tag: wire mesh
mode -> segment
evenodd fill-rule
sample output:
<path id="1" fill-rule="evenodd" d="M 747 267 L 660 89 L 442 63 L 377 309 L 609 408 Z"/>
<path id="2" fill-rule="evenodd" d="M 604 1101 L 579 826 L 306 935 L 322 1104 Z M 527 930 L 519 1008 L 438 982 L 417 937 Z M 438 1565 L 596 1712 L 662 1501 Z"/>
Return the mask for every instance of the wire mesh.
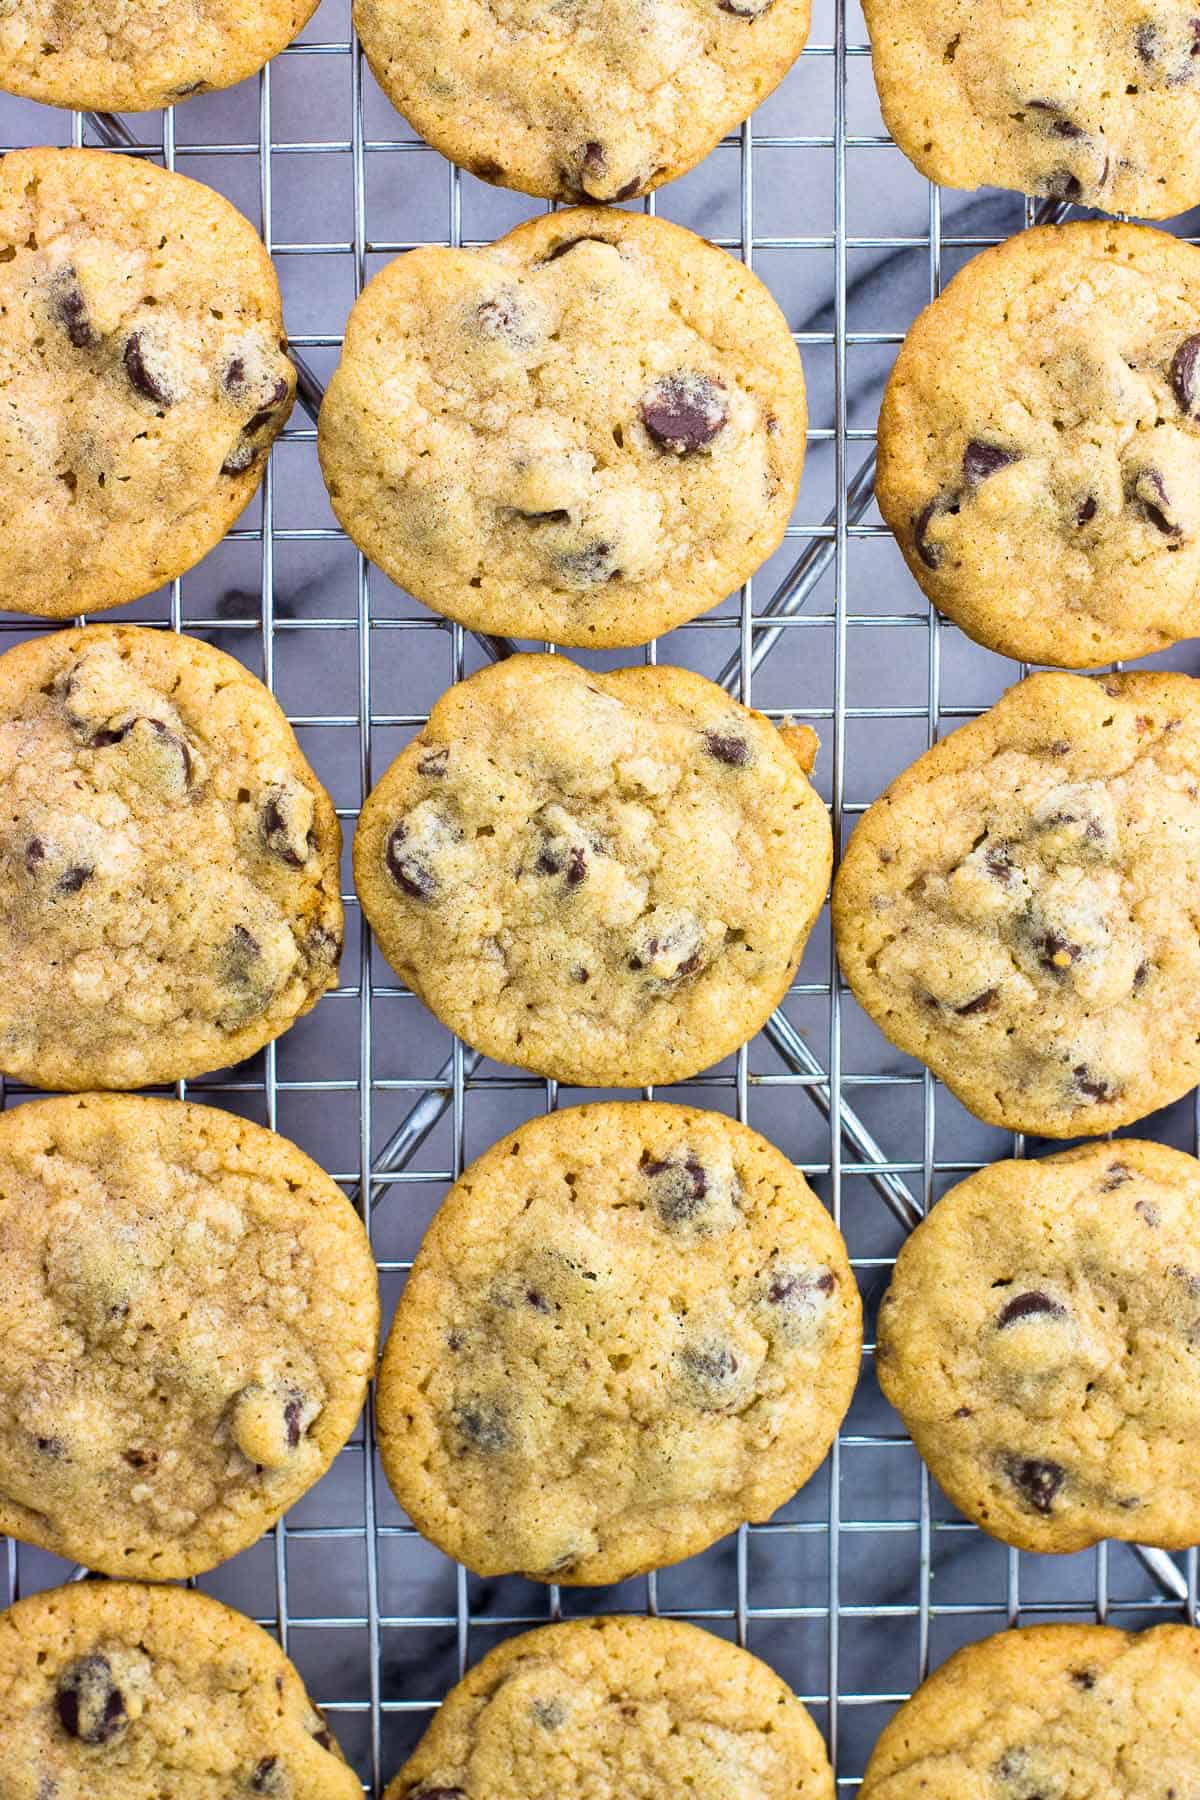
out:
<path id="1" fill-rule="evenodd" d="M 763 1655 L 808 1702 L 826 1734 L 842 1788 L 853 1789 L 877 1733 L 897 1703 L 959 1643 L 1035 1616 L 1130 1622 L 1197 1614 L 1197 1560 L 1114 1546 L 1063 1559 L 1017 1555 L 968 1526 L 937 1493 L 872 1380 L 869 1333 L 860 1392 L 826 1466 L 780 1514 L 676 1568 L 610 1589 L 571 1590 L 469 1576 L 420 1539 L 396 1507 L 376 1467 L 372 1413 L 326 1477 L 261 1544 L 198 1582 L 279 1634 L 372 1795 L 379 1794 L 455 1678 L 502 1635 L 563 1615 L 641 1609 L 700 1622 Z M 599 666 L 661 656 L 699 669 L 772 716 L 815 720 L 824 740 L 817 772 L 839 836 L 890 778 L 948 726 L 981 712 L 1019 672 L 930 615 L 872 506 L 874 423 L 883 380 L 910 320 L 967 256 L 1034 221 L 1032 205 L 1008 195 L 944 195 L 915 176 L 881 128 L 861 19 L 850 0 L 818 0 L 812 42 L 777 94 L 697 170 L 643 203 L 700 231 L 752 265 L 781 300 L 806 363 L 813 423 L 798 515 L 768 567 L 722 608 L 643 651 L 580 657 Z M 292 344 L 301 368 L 301 404 L 274 452 L 260 499 L 205 562 L 165 591 L 112 616 L 200 635 L 239 656 L 275 690 L 348 829 L 363 795 L 445 686 L 511 647 L 435 619 L 372 571 L 335 526 L 315 466 L 315 415 L 352 299 L 382 261 L 420 243 L 485 243 L 539 205 L 483 187 L 416 140 L 376 90 L 351 34 L 345 0 L 326 0 L 304 35 L 254 81 L 165 113 L 123 118 L 60 112 L 0 96 L 0 141 L 92 144 L 150 157 L 221 189 L 257 222 L 280 271 Z M 340 986 L 306 1019 L 252 1062 L 175 1090 L 255 1117 L 301 1142 L 361 1205 L 376 1251 L 387 1317 L 428 1217 L 466 1160 L 532 1112 L 588 1096 L 494 1067 L 442 1032 L 376 957 L 347 878 L 348 939 Z M 720 1068 L 682 1086 L 689 1100 L 733 1113 L 780 1144 L 811 1179 L 845 1230 L 871 1326 L 898 1245 L 932 1199 L 973 1167 L 1029 1146 L 974 1122 L 925 1072 L 890 1050 L 839 986 L 825 917 L 788 998 L 762 1034 Z M 8 1600 L 73 1574 L 54 1558 L 10 1541 L 2 1566 Z M 1198 1119 L 1190 1100 L 1154 1120 L 1154 1135 L 1194 1151 Z M 47 627 L 7 617 L 0 643 Z M 1189 668 L 1187 652 L 1154 661 Z"/>

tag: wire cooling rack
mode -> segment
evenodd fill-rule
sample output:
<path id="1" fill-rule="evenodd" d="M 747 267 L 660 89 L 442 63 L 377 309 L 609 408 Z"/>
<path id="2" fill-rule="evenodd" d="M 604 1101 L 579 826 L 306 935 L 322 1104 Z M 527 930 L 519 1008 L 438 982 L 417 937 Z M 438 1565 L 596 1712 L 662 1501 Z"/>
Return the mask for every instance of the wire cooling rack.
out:
<path id="1" fill-rule="evenodd" d="M 858 1396 L 827 1464 L 782 1513 L 676 1568 L 610 1589 L 574 1590 L 469 1576 L 416 1536 L 377 1472 L 371 1414 L 326 1477 L 263 1542 L 198 1582 L 279 1634 L 372 1795 L 378 1795 L 459 1673 L 502 1636 L 558 1616 L 645 1609 L 698 1622 L 764 1656 L 807 1701 L 827 1736 L 842 1788 L 854 1789 L 876 1735 L 899 1701 L 958 1644 L 1032 1618 L 1106 1619 L 1126 1625 L 1197 1616 L 1197 1561 L 1117 1545 L 1062 1559 L 1010 1553 L 958 1517 L 932 1485 L 874 1383 L 868 1350 Z M 779 552 L 737 598 L 646 651 L 581 656 L 599 667 L 659 657 L 701 670 L 771 715 L 813 719 L 824 738 L 817 774 L 840 836 L 889 779 L 946 728 L 980 712 L 1021 672 L 931 616 L 872 506 L 873 432 L 883 382 L 911 318 L 967 257 L 1035 220 L 1032 205 L 1012 196 L 940 194 L 917 177 L 884 134 L 854 0 L 818 0 L 812 42 L 782 88 L 699 168 L 644 204 L 701 232 L 753 265 L 784 305 L 805 361 L 813 418 L 798 516 Z M 304 35 L 256 80 L 165 113 L 121 118 L 66 113 L 0 96 L 0 142 L 92 144 L 151 157 L 221 189 L 258 223 L 280 271 L 292 344 L 302 367 L 301 403 L 273 456 L 261 497 L 220 547 L 171 589 L 110 616 L 199 634 L 240 657 L 275 689 L 349 832 L 362 796 L 447 684 L 510 648 L 434 619 L 367 566 L 335 526 L 316 468 L 315 415 L 353 297 L 382 261 L 418 244 L 487 242 L 539 206 L 464 176 L 413 137 L 376 89 L 352 37 L 345 0 L 326 0 Z M 251 1063 L 175 1090 L 259 1119 L 300 1141 L 363 1207 L 376 1249 L 387 1317 L 426 1222 L 463 1162 L 533 1112 L 591 1097 L 482 1062 L 438 1027 L 376 957 L 346 878 L 349 933 L 339 989 Z M 838 983 L 824 916 L 794 986 L 767 1029 L 734 1059 L 685 1086 L 689 1100 L 733 1113 L 779 1143 L 808 1175 L 844 1229 L 867 1304 L 869 1334 L 896 1248 L 931 1199 L 983 1161 L 1039 1148 L 978 1124 L 928 1074 L 887 1046 Z M 1 1563 L 7 1598 L 86 1573 L 11 1542 Z M 1198 1117 L 1189 1099 L 1139 1129 L 1195 1151 Z M 46 625 L 7 617 L 4 644 Z M 1195 670 L 1189 647 L 1155 662 Z"/>

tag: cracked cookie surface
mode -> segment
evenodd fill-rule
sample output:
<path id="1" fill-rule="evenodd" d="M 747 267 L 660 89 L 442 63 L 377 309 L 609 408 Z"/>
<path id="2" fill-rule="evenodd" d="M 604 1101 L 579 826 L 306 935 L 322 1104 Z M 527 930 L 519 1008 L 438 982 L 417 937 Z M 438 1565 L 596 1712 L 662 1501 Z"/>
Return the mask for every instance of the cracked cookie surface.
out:
<path id="1" fill-rule="evenodd" d="M 195 638 L 136 627 L 96 626 L 42 635 L 0 656 L 0 1069 L 45 1088 L 136 1087 L 200 1075 L 242 1060 L 289 1026 L 335 982 L 342 935 L 338 820 L 273 697 L 240 663 Z"/>
<path id="2" fill-rule="evenodd" d="M 839 1230 L 792 1164 L 757 1133 L 719 1114 L 657 1103 L 617 1102 L 564 1110 L 529 1122 L 476 1159 L 449 1193 L 427 1231 L 392 1324 L 378 1386 L 378 1428 L 384 1472 L 409 1517 L 446 1552 L 484 1576 L 513 1571 L 571 1584 L 611 1582 L 691 1556 L 745 1521 L 769 1518 L 823 1460 L 855 1388 L 861 1347 L 862 1309 Z"/>
<path id="3" fill-rule="evenodd" d="M 897 359 L 880 412 L 877 499 L 914 575 L 930 599 L 975 639 L 1018 660 L 1084 666 L 1151 653 L 1200 630 L 1200 249 L 1144 227 L 1089 222 L 1030 230 L 972 260 L 913 326 Z"/>
<path id="4" fill-rule="evenodd" d="M 1136 1635 L 1101 1625 L 1033 1625 L 996 1634 L 959 1650 L 927 1680 L 889 1722 L 873 1752 L 860 1793 L 862 1800 L 954 1800 L 967 1794 L 988 1800 L 1018 1800 L 1040 1794 L 1060 1800 L 1157 1800 L 1190 1792 L 1200 1756 L 1200 1630 L 1167 1624 Z"/>
<path id="5" fill-rule="evenodd" d="M 1200 1540 L 1200 1493 L 1193 1451 L 1200 1417 L 1200 1164 L 1192 1157 L 1153 1143 L 1123 1139 L 1090 1145 L 1037 1161 L 1004 1161 L 980 1171 L 944 1195 L 902 1249 L 879 1315 L 877 1363 L 880 1383 L 942 1488 L 966 1515 L 1003 1541 L 1031 1551 L 1072 1552 L 1109 1537 L 1180 1550 Z"/>
<path id="6" fill-rule="evenodd" d="M 867 812 L 852 837 L 834 885 L 833 916 L 840 965 L 859 1003 L 894 1045 L 925 1062 L 976 1116 L 993 1125 L 1055 1137 L 1099 1135 L 1144 1116 L 1194 1087 L 1200 1070 L 1200 945 L 1193 921 L 1200 870 L 1200 683 L 1179 674 L 1090 677 L 1036 674 L 1013 688 L 983 717 L 953 732 L 896 779 Z"/>
<path id="7" fill-rule="evenodd" d="M 355 0 L 354 19 L 372 70 L 397 109 L 442 153 L 487 181 L 558 200 L 624 200 L 658 186 L 694 166 L 768 95 L 798 57 L 809 32 L 810 0 L 453 0 L 433 10 L 414 0 Z"/>
<path id="8" fill-rule="evenodd" d="M 1200 15 L 1193 0 L 1116 0 L 1100 9 L 1089 0 L 1046 0 L 1034 7 L 1020 0 L 997 0 L 984 11 L 967 0 L 863 0 L 884 120 L 897 143 L 924 176 L 950 188 L 997 186 L 1156 220 L 1182 213 L 1200 202 Z"/>
<path id="9" fill-rule="evenodd" d="M 822 1739 L 805 1707 L 763 1661 L 691 1624 L 623 1615 L 574 1621 L 525 1632 L 494 1649 L 451 1691 L 413 1755 L 387 1789 L 385 1800 L 456 1800 L 469 1794 L 491 1800 L 581 1800 L 619 1790 L 645 1800 L 671 1800 L 683 1793 L 701 1800 L 833 1800 L 834 1783 Z"/>
<path id="10" fill-rule="evenodd" d="M 350 315 L 342 358 L 321 409 L 318 449 L 334 512 L 351 537 L 390 578 L 428 606 L 477 630 L 590 646 L 639 644 L 719 603 L 747 579 L 780 543 L 795 500 L 804 456 L 806 417 L 802 369 L 786 320 L 762 282 L 727 253 L 658 217 L 587 208 L 536 218 L 482 251 L 426 247 L 399 257 L 372 280 Z"/>
<path id="11" fill-rule="evenodd" d="M 167 0 L 109 0 L 99 9 L 87 0 L 0 0 L 0 89 L 61 107 L 133 112 L 166 107 L 204 91 L 227 87 L 258 71 L 291 41 L 315 10 L 317 0 L 192 0 L 184 7 Z"/>
<path id="12" fill-rule="evenodd" d="M 5 1746 L 0 1782 L 2 1800 L 229 1800 L 232 1795 L 265 1796 L 270 1800 L 358 1800 L 362 1790 L 318 1708 L 309 1699 L 296 1669 L 269 1636 L 247 1618 L 201 1593 L 171 1586 L 86 1580 L 25 1597 L 0 1615 L 0 1741 Z"/>
<path id="13" fill-rule="evenodd" d="M 683 1078 L 718 1061 L 752 1036 L 784 995 L 825 895 L 831 854 L 828 813 L 807 779 L 817 739 L 803 726 L 782 732 L 691 671 L 653 665 L 594 675 L 561 657 L 516 656 L 457 684 L 435 704 L 428 725 L 394 762 L 363 805 L 354 847 L 354 883 L 385 958 L 443 1023 L 488 1057 L 581 1086 L 634 1086 Z"/>
<path id="14" fill-rule="evenodd" d="M 280 291 L 269 256 L 249 222 L 219 195 L 196 181 L 113 152 L 76 149 L 11 151 L 0 160 L 0 508 L 0 608 L 62 618 L 112 607 L 147 594 L 198 563 L 242 512 L 260 484 L 269 448 L 292 408 L 296 374 L 286 354 Z"/>
<path id="15" fill-rule="evenodd" d="M 92 1094 L 36 1101 L 0 1116 L 0 1530 L 108 1574 L 170 1579 L 209 1568 L 251 1543 L 324 1473 L 359 1417 L 376 1350 L 378 1303 L 373 1260 L 363 1227 L 338 1187 L 291 1142 L 228 1113 L 184 1102 Z"/>

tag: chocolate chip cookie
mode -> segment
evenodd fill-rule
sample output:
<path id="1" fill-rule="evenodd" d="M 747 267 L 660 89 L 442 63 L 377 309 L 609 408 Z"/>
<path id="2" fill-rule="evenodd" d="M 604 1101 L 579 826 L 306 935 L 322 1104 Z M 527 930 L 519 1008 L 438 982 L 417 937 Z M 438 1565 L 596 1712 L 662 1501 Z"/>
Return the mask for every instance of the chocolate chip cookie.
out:
<path id="1" fill-rule="evenodd" d="M 1036 6 L 1004 0 L 983 9 L 966 0 L 863 0 L 884 120 L 902 150 L 927 178 L 950 187 L 998 186 L 1147 218 L 1171 217 L 1200 203 L 1200 21 L 1193 0 L 1114 0 L 1100 9 L 1089 0 L 1043 0 Z"/>
<path id="2" fill-rule="evenodd" d="M 128 1582 L 89 1581 L 36 1593 L 0 1614 L 0 1739 L 5 1749 L 0 1781 L 5 1800 L 209 1800 L 209 1796 L 265 1796 L 272 1800 L 361 1800 L 361 1783 L 348 1766 L 323 1716 L 308 1698 L 298 1672 L 271 1638 L 247 1618 L 197 1591 Z"/>
<path id="3" fill-rule="evenodd" d="M 169 1578 L 204 1570 L 247 1546 L 324 1473 L 358 1419 L 375 1356 L 379 1305 L 372 1255 L 359 1219 L 337 1186 L 289 1141 L 226 1112 L 176 1101 L 94 1094 L 36 1101 L 0 1115 L 0 1477 L 0 1530 L 108 1574 Z"/>
<path id="4" fill-rule="evenodd" d="M 364 803 L 354 846 L 355 883 L 365 912 L 387 961 L 452 1031 L 495 1060 L 578 1085 L 631 1087 L 686 1078 L 731 1053 L 757 1030 L 786 993 L 826 890 L 831 856 L 827 810 L 807 780 L 817 742 L 807 727 L 782 732 L 689 670 L 647 665 L 596 675 L 560 657 L 520 656 L 485 669 L 442 695 L 422 732 L 398 757 Z"/>
<path id="5" fill-rule="evenodd" d="M 913 573 L 930 599 L 981 644 L 1021 660 L 1085 666 L 1149 653 L 1200 631 L 1200 249 L 1161 232 L 1124 224 L 1083 222 L 1027 231 L 971 261 L 912 327 L 892 373 L 880 416 L 877 498 Z"/>
<path id="6" fill-rule="evenodd" d="M 513 1571 L 571 1584 L 614 1582 L 696 1553 L 744 1521 L 765 1519 L 791 1496 L 824 1458 L 856 1385 L 861 1347 L 860 1299 L 839 1231 L 792 1164 L 757 1133 L 718 1113 L 636 1101 L 572 1108 L 532 1120 L 503 1139 L 468 1168 L 435 1215 L 400 1300 L 381 1365 L 377 1417 L 384 1472 L 406 1512 L 443 1550 L 484 1576 Z"/>
<path id="7" fill-rule="evenodd" d="M 529 1631 L 492 1649 L 449 1694 L 413 1755 L 386 1790 L 385 1800 L 457 1800 L 468 1793 L 483 1800 L 586 1800 L 604 1793 L 637 1795 L 639 1800 L 730 1800 L 834 1800 L 834 1781 L 821 1737 L 806 1709 L 766 1664 L 750 1654 L 687 1623 L 629 1616 L 582 1619 Z"/>
<path id="8" fill-rule="evenodd" d="M 395 106 L 434 147 L 484 180 L 552 199 L 620 201 L 648 191 L 693 167 L 771 92 L 801 52 L 809 30 L 810 0 L 451 0 L 433 9 L 416 0 L 355 0 L 354 22 L 375 76 Z"/>
<path id="9" fill-rule="evenodd" d="M 287 1027 L 335 983 L 342 933 L 339 875 L 340 829 L 331 803 L 305 761 L 288 723 L 268 691 L 233 658 L 191 637 L 134 627 L 97 626 L 42 635 L 0 655 L 0 1071 L 45 1088 L 135 1087 L 193 1077 L 243 1060 Z"/>
<path id="10" fill-rule="evenodd" d="M 111 607 L 147 594 L 197 563 L 238 517 L 259 487 L 270 446 L 292 409 L 296 374 L 286 354 L 279 286 L 264 246 L 244 216 L 206 186 L 132 157 L 79 148 L 12 151 L 0 160 L 0 332 L 6 403 L 0 413 L 0 608 L 60 618 Z"/>
<path id="11" fill-rule="evenodd" d="M 289 42 L 314 13 L 317 0 L 192 0 L 184 7 L 165 0 L 115 0 L 98 9 L 88 0 L 0 0 L 0 89 L 61 107 L 137 112 L 165 107 L 203 92 L 227 87 L 257 72 Z"/>
<path id="12" fill-rule="evenodd" d="M 932 1796 L 987 1796 L 1007 1800 L 1050 1794 L 1068 1800 L 1113 1796 L 1125 1800 L 1182 1800 L 1193 1787 L 1200 1758 L 1200 1631 L 1183 1625 L 1164 1625 L 1137 1635 L 1098 1625 L 1036 1625 L 1002 1632 L 957 1651 L 926 1681 L 886 1726 L 868 1765 L 859 1800 L 932 1800 Z"/>
<path id="13" fill-rule="evenodd" d="M 1027 1550 L 1070 1552 L 1110 1537 L 1178 1549 L 1200 1541 L 1200 1493 L 1193 1447 L 1200 1395 L 1194 1348 L 1200 1339 L 1200 1166 L 1194 1158 L 1153 1143 L 1124 1139 L 1089 1145 L 1035 1162 L 1009 1160 L 980 1171 L 947 1193 L 902 1249 L 879 1315 L 877 1363 L 880 1381 L 942 1489 L 970 1518 L 1001 1540 Z"/>
<path id="14" fill-rule="evenodd" d="M 350 315 L 342 358 L 320 413 L 319 451 L 334 512 L 355 542 L 389 577 L 431 608 L 476 630 L 589 646 L 636 645 L 712 607 L 743 583 L 779 544 L 794 504 L 804 456 L 806 415 L 802 369 L 786 320 L 761 281 L 725 252 L 656 217 L 593 208 L 540 216 L 483 250 L 422 248 L 397 259 L 372 280 Z"/>
<path id="15" fill-rule="evenodd" d="M 1041 673 L 1015 686 L 983 717 L 955 731 L 899 776 L 859 822 L 835 882 L 833 913 L 840 965 L 858 1001 L 896 1046 L 925 1062 L 973 1113 L 990 1124 L 1057 1137 L 1102 1135 L 1187 1093 L 1200 1076 L 1200 945 L 1190 925 L 1200 870 L 1200 683 L 1182 675 L 1146 673 L 1098 678 Z"/>

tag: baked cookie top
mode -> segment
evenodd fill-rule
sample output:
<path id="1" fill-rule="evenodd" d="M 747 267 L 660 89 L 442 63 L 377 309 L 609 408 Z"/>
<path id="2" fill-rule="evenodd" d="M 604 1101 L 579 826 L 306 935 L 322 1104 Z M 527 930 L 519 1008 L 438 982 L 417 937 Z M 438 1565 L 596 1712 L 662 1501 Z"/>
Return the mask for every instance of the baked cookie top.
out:
<path id="1" fill-rule="evenodd" d="M 178 1800 L 214 1800 L 233 1794 L 295 1800 L 358 1800 L 362 1790 L 320 1712 L 309 1700 L 297 1671 L 270 1637 L 247 1618 L 197 1591 L 170 1586 L 92 1580 L 36 1593 L 0 1614 L 0 1742 L 4 1742 L 4 1800 L 159 1800 L 167 1791 Z"/>
<path id="2" fill-rule="evenodd" d="M 374 74 L 395 106 L 432 145 L 485 180 L 557 200 L 624 200 L 667 182 L 696 164 L 777 85 L 803 48 L 810 24 L 810 0 L 567 0 L 455 0 L 431 10 L 416 0 L 355 0 L 354 22 Z"/>
<path id="3" fill-rule="evenodd" d="M 617 1103 L 571 1108 L 529 1121 L 470 1165 L 436 1213 L 400 1300 L 383 1358 L 378 1389 L 378 1427 L 384 1472 L 407 1514 L 445 1551 L 485 1576 L 514 1571 L 572 1584 L 612 1582 L 692 1555 L 748 1519 L 764 1520 L 792 1495 L 825 1456 L 856 1387 L 862 1308 L 838 1228 L 790 1161 L 758 1134 L 723 1115 L 657 1103 Z"/>
<path id="4" fill-rule="evenodd" d="M 88 0 L 0 0 L 0 89 L 62 107 L 134 112 L 166 107 L 205 90 L 227 87 L 258 71 L 292 39 L 315 11 L 316 0 L 193 0 L 186 6 L 171 5 L 169 0 L 113 0 L 100 11 Z"/>
<path id="5" fill-rule="evenodd" d="M 249 1544 L 323 1474 L 358 1419 L 375 1356 L 379 1305 L 372 1255 L 360 1221 L 338 1187 L 290 1141 L 228 1113 L 177 1101 L 93 1094 L 34 1101 L 0 1117 L 0 1529 L 96 1570 L 163 1579 L 205 1570 Z"/>
<path id="6" fill-rule="evenodd" d="M 95 626 L 41 635 L 0 655 L 0 1066 L 6 1074 L 48 1088 L 135 1087 L 192 1077 L 239 1062 L 284 1030 L 335 982 L 342 935 L 338 821 L 279 707 L 261 683 L 233 658 L 191 637 L 135 627 Z"/>
<path id="7" fill-rule="evenodd" d="M 385 1800 L 444 1800 L 469 1794 L 492 1800 L 584 1800 L 615 1786 L 644 1800 L 674 1800 L 683 1792 L 699 1800 L 833 1800 L 834 1783 L 822 1739 L 806 1709 L 767 1665 L 744 1650 L 686 1623 L 629 1616 L 576 1620 L 526 1632 L 495 1647 L 451 1690 L 412 1757 L 387 1788 Z"/>
<path id="8" fill-rule="evenodd" d="M 1163 1625 L 1137 1635 L 1098 1625 L 1035 1625 L 997 1634 L 957 1651 L 917 1691 L 887 1725 L 869 1761 L 860 1800 L 928 1800 L 932 1797 L 1054 1795 L 1060 1800 L 1161 1800 L 1161 1796 L 1186 1794 L 1200 1758 L 1200 1631 L 1183 1625 Z"/>
<path id="9" fill-rule="evenodd" d="M 974 1114 L 989 1123 L 1054 1137 L 1101 1134 L 1146 1115 L 1194 1087 L 1200 1070 L 1200 945 L 1187 927 L 1200 874 L 1200 683 L 1182 675 L 1144 673 L 1096 678 L 1040 673 L 1011 688 L 987 714 L 950 734 L 895 780 L 857 826 L 834 886 L 833 914 L 840 965 L 859 1003 L 898 1048 L 923 1060 Z"/>
<path id="10" fill-rule="evenodd" d="M 829 816 L 807 778 L 817 741 L 807 727 L 782 732 L 691 671 L 650 665 L 595 675 L 560 657 L 516 656 L 452 687 L 434 706 L 428 725 L 394 762 L 363 805 L 354 846 L 354 882 L 385 958 L 443 1022 L 486 1056 L 569 1083 L 630 1087 L 681 1079 L 722 1059 L 756 1032 L 786 992 L 825 894 L 831 859 Z"/>
<path id="11" fill-rule="evenodd" d="M 987 647 L 1021 660 L 1085 666 L 1149 653 L 1200 631 L 1200 250 L 1159 231 L 1118 223 L 1084 222 L 1027 231 L 972 260 L 912 327 L 893 369 L 880 414 L 877 498 L 913 573 L 934 603 Z"/>
<path id="12" fill-rule="evenodd" d="M 1200 1331 L 1200 1162 L 1154 1143 L 1124 1140 L 1089 1145 L 1038 1161 L 1005 1161 L 980 1171 L 947 1193 L 902 1249 L 879 1315 L 877 1363 L 882 1390 L 901 1415 L 935 1478 L 958 1507 L 993 1535 L 1027 1550 L 1070 1552 L 1109 1537 L 1180 1549 L 1200 1540 L 1200 1489 L 1192 1446 L 1200 1413 L 1200 1375 L 1192 1352 Z"/>
<path id="13" fill-rule="evenodd" d="M 779 544 L 795 501 L 804 456 L 806 419 L 803 373 L 786 320 L 762 282 L 726 252 L 657 217 L 591 208 L 537 217 L 484 250 L 422 248 L 398 258 L 373 279 L 350 313 L 342 357 L 321 410 L 318 449 L 333 508 L 349 535 L 390 578 L 433 609 L 478 630 L 588 646 L 638 644 L 712 607 L 743 583 Z"/>
<path id="14" fill-rule="evenodd" d="M 1200 25 L 1192 0 L 1115 0 L 1099 9 L 1091 0 L 1044 0 L 1035 8 L 1019 0 L 1000 0 L 983 10 L 966 0 L 863 0 L 884 121 L 902 150 L 927 178 L 949 187 L 999 186 L 1143 217 L 1165 219 L 1200 202 Z"/>
<path id="15" fill-rule="evenodd" d="M 58 618 L 108 608 L 145 595 L 196 564 L 242 512 L 260 483 L 269 447 L 292 409 L 296 373 L 287 357 L 279 289 L 270 259 L 250 222 L 210 188 L 142 160 L 95 149 L 14 150 L 0 160 L 0 353 L 6 404 L 0 412 L 0 608 Z M 13 20 L 0 16 L 0 39 Z"/>

